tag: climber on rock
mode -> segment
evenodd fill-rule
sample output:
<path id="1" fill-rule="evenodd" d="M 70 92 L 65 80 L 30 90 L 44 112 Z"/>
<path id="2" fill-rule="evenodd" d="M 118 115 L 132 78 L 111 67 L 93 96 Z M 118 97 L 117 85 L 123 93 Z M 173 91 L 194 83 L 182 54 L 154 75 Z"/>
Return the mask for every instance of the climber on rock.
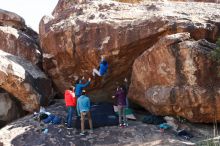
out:
<path id="1" fill-rule="evenodd" d="M 99 70 L 98 70 L 94 68 L 92 73 L 95 78 L 95 75 L 102 76 L 107 73 L 108 65 L 108 64 L 104 57 L 102 55 L 101 57 L 101 61 L 99 66 Z"/>

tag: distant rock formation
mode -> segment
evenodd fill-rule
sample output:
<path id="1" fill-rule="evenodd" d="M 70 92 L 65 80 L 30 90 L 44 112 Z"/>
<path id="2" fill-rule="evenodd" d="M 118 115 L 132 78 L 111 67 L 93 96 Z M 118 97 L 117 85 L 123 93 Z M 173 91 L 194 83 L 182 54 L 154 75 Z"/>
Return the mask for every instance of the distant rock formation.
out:
<path id="1" fill-rule="evenodd" d="M 16 14 L 12 12 L 7 11 L 0 9 L 0 26 L 10 26 L 17 29 L 20 29 L 24 28 L 25 24 L 25 22 L 23 18 Z"/>
<path id="2" fill-rule="evenodd" d="M 7 52 L 20 57 L 24 58 L 41 67 L 42 63 L 42 60 L 41 49 L 39 45 L 38 34 L 35 32 L 30 28 L 25 25 L 25 23 L 24 19 L 17 15 L 17 14 L 3 10 L 0 9 L 0 50 Z"/>

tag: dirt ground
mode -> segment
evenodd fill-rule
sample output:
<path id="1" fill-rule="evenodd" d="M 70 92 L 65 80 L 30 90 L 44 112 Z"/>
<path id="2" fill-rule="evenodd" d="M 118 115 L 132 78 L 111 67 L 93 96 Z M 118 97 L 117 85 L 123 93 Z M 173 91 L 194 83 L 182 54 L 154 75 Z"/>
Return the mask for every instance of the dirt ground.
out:
<path id="1" fill-rule="evenodd" d="M 84 136 L 79 136 L 80 131 L 74 128 L 74 129 L 69 130 L 62 124 L 59 125 L 45 124 L 36 120 L 34 120 L 33 115 L 29 115 L 10 124 L 4 127 L 0 131 L 0 146 L 2 142 L 2 144 L 7 146 L 11 145 L 18 146 L 99 146 L 103 145 L 114 146 L 122 146 L 126 145 L 131 146 L 157 146 L 174 146 L 195 145 L 207 145 L 209 142 L 203 142 L 203 144 L 200 141 L 204 140 L 210 137 L 213 137 L 213 124 L 198 124 L 184 123 L 185 127 L 189 129 L 191 133 L 194 137 L 190 140 L 186 140 L 181 137 L 177 136 L 172 130 L 168 130 L 163 132 L 162 133 L 156 125 L 145 124 L 140 121 L 143 115 L 139 113 L 135 116 L 137 116 L 138 121 L 129 121 L 129 126 L 125 128 L 120 128 L 117 126 L 103 127 L 94 129 L 93 134 L 88 133 Z M 47 108 L 47 111 L 65 118 L 66 113 L 64 103 L 59 101 Z M 45 128 L 48 128 L 48 133 L 44 133 L 41 131 Z M 217 136 L 216 139 L 220 139 Z M 220 143 L 216 143 L 217 146 Z"/>

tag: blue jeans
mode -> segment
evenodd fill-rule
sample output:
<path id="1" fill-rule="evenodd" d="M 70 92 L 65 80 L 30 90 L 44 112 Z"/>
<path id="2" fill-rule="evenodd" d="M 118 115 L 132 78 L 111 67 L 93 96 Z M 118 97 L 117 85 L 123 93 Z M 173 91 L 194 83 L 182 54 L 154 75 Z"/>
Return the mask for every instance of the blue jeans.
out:
<path id="1" fill-rule="evenodd" d="M 68 127 L 72 127 L 72 121 L 74 112 L 74 108 L 75 107 L 71 106 L 66 107 L 68 108 L 68 111 L 66 119 L 67 125 Z"/>
<path id="2" fill-rule="evenodd" d="M 126 124 L 127 122 L 127 120 L 125 110 L 126 106 L 120 105 L 118 105 L 118 109 L 119 119 L 119 124 Z M 122 120 L 123 118 L 123 122 Z"/>
<path id="3" fill-rule="evenodd" d="M 126 106 L 128 109 L 129 105 L 129 101 L 127 96 L 126 98 Z"/>

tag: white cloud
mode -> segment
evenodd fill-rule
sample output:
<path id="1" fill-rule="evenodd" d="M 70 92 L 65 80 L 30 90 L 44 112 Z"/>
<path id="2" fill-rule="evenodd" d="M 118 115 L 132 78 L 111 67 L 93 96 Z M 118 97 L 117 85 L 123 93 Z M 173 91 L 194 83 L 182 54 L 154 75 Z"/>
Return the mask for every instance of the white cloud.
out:
<path id="1" fill-rule="evenodd" d="M 55 7 L 58 1 L 59 0 L 0 0 L 0 9 L 1 9 L 13 12 L 19 15 L 25 19 L 26 24 L 38 32 L 39 23 L 41 19 L 44 15 L 50 15 Z"/>

